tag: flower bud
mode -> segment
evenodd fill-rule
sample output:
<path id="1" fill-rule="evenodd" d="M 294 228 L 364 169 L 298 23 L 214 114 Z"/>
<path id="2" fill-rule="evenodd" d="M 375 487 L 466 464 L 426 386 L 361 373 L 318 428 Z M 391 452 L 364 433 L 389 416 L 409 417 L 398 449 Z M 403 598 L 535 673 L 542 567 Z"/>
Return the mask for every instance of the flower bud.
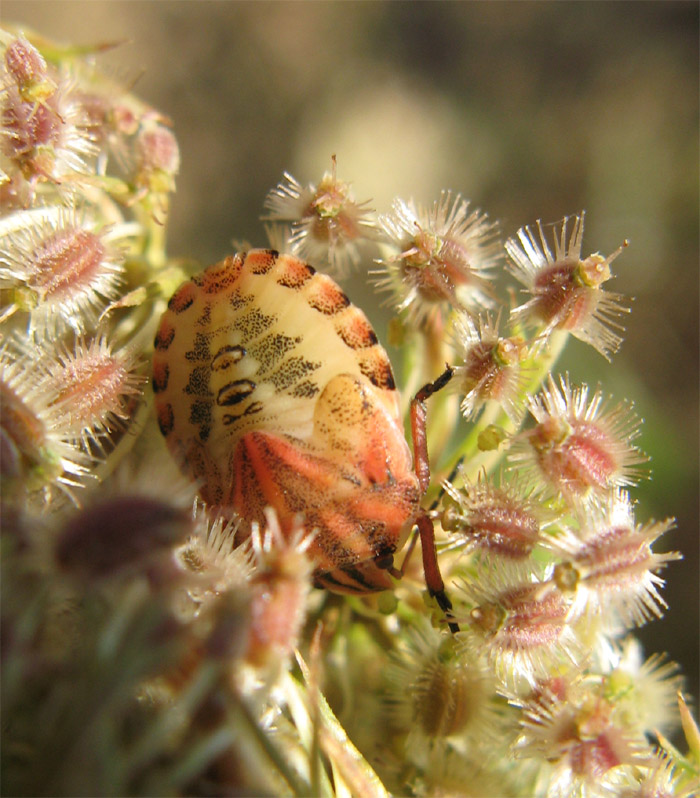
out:
<path id="1" fill-rule="evenodd" d="M 56 85 L 49 76 L 46 61 L 36 48 L 22 36 L 13 40 L 8 46 L 5 52 L 5 67 L 18 88 L 21 99 L 29 103 L 35 103 L 43 101 L 56 90 Z"/>

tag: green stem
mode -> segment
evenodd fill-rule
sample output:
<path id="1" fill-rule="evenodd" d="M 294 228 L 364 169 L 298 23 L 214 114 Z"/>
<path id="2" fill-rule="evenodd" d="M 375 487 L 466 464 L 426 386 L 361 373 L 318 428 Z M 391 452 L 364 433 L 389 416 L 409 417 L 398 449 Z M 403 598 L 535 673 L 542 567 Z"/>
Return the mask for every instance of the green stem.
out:
<path id="1" fill-rule="evenodd" d="M 282 753 L 265 732 L 261 729 L 249 708 L 243 699 L 239 698 L 237 704 L 241 715 L 263 751 L 282 777 L 289 785 L 295 795 L 301 798 L 312 795 L 311 785 L 297 773 L 290 765 Z"/>

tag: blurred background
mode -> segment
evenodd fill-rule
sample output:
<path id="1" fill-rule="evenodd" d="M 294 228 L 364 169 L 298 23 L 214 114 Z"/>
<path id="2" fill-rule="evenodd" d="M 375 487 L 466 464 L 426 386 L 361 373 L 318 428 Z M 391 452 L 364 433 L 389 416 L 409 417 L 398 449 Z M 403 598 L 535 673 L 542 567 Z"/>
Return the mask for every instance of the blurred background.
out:
<path id="1" fill-rule="evenodd" d="M 461 193 L 499 222 L 505 238 L 538 218 L 549 223 L 586 208 L 585 252 L 610 253 L 627 237 L 631 245 L 612 266 L 616 277 L 610 288 L 636 297 L 622 350 L 611 364 L 574 340 L 562 365 L 576 382 L 600 383 L 618 399 L 631 398 L 645 421 L 640 446 L 652 456 L 653 480 L 637 490 L 639 522 L 676 516 L 677 528 L 660 541 L 659 549 L 681 549 L 685 560 L 667 567 L 664 595 L 670 606 L 665 617 L 640 631 L 647 652 L 664 651 L 681 664 L 697 707 L 699 626 L 698 533 L 698 3 L 672 2 L 100 2 L 3 0 L 3 18 L 72 44 L 124 43 L 98 59 L 98 64 L 172 119 L 181 150 L 182 165 L 170 223 L 169 254 L 211 262 L 230 251 L 232 239 L 266 244 L 260 216 L 265 195 L 289 170 L 300 182 L 318 181 L 336 153 L 339 177 L 353 182 L 356 196 L 384 213 L 396 194 L 430 204 L 444 187 Z M 385 320 L 372 314 L 363 280 L 357 275 L 345 287 L 382 330 Z"/>

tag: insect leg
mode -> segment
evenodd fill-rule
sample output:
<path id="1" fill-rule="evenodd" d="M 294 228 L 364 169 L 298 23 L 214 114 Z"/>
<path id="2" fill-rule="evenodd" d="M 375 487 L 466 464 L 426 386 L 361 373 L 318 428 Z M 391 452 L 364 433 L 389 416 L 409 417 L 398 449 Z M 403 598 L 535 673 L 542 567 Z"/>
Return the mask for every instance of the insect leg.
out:
<path id="1" fill-rule="evenodd" d="M 445 592 L 444 584 L 438 565 L 434 534 L 434 527 L 432 521 L 426 513 L 422 513 L 416 520 L 420 535 L 423 564 L 426 583 L 430 595 L 434 597 L 446 616 L 451 633 L 459 632 L 459 627 L 452 617 L 452 604 Z"/>
<path id="2" fill-rule="evenodd" d="M 444 387 L 452 378 L 454 371 L 453 367 L 447 366 L 446 370 L 433 382 L 425 385 L 419 390 L 411 403 L 411 424 L 414 452 L 415 468 L 422 493 L 428 488 L 430 477 L 430 468 L 427 448 L 426 425 L 427 410 L 425 402 L 431 395 Z"/>
<path id="3" fill-rule="evenodd" d="M 454 372 L 453 367 L 447 366 L 446 370 L 433 382 L 425 385 L 418 391 L 411 404 L 411 421 L 415 467 L 421 491 L 427 490 L 430 479 L 430 468 L 427 448 L 426 421 L 427 414 L 426 401 L 432 394 L 441 389 L 450 381 Z M 459 631 L 459 627 L 452 619 L 451 611 L 452 605 L 445 592 L 444 583 L 438 566 L 433 523 L 427 513 L 422 511 L 416 520 L 421 540 L 422 557 L 426 583 L 430 594 L 435 597 L 438 604 L 447 617 L 450 631 L 454 633 Z"/>

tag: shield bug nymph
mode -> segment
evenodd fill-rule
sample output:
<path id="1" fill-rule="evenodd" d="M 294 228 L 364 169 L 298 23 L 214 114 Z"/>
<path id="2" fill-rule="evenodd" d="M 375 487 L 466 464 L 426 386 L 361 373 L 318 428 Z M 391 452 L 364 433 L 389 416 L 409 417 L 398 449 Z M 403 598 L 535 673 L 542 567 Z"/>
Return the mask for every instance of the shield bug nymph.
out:
<path id="1" fill-rule="evenodd" d="M 181 285 L 171 298 L 155 338 L 153 381 L 158 421 L 169 448 L 184 470 L 199 482 L 202 499 L 212 508 L 241 518 L 244 532 L 254 520 L 262 524 L 266 506 L 275 509 L 283 531 L 291 531 L 300 513 L 316 533 L 309 551 L 315 563 L 314 583 L 335 592 L 362 594 L 392 588 L 391 576 L 400 575 L 392 560 L 416 525 L 420 533 L 427 587 L 447 614 L 451 608 L 437 564 L 433 524 L 420 502 L 429 480 L 425 430 L 425 399 L 450 379 L 450 370 L 420 391 L 412 402 L 411 417 L 416 468 L 403 432 L 398 397 L 389 360 L 364 313 L 354 306 L 336 283 L 297 258 L 270 250 L 254 250 L 228 257 Z"/>

